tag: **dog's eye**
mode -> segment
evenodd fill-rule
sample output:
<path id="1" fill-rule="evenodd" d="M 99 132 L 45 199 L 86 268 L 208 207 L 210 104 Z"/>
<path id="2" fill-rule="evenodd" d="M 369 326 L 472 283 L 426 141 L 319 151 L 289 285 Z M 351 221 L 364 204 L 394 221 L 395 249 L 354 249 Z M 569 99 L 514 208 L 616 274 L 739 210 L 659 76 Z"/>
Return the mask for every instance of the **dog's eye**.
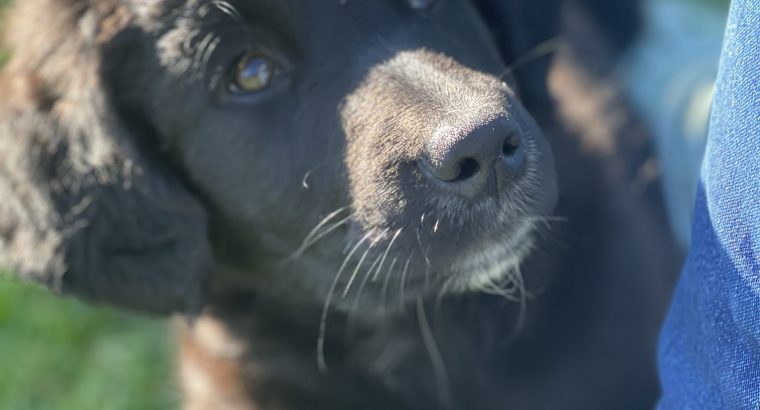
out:
<path id="1" fill-rule="evenodd" d="M 259 92 L 267 88 L 276 78 L 278 69 L 276 64 L 269 58 L 263 55 L 250 52 L 242 56 L 231 74 L 229 82 L 229 88 L 230 92 L 238 94 Z"/>
<path id="2" fill-rule="evenodd" d="M 436 0 L 408 0 L 409 2 L 410 7 L 415 10 L 425 10 L 433 6 L 436 2 Z"/>

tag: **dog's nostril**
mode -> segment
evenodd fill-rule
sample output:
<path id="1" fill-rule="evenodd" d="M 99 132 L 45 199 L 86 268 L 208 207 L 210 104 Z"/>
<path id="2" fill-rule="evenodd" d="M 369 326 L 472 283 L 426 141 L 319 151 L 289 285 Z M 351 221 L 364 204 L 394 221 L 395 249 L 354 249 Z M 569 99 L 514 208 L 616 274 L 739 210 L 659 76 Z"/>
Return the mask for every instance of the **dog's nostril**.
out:
<path id="1" fill-rule="evenodd" d="M 500 117 L 471 129 L 467 128 L 460 130 L 444 128 L 434 134 L 425 144 L 421 160 L 417 163 L 424 175 L 440 187 L 453 193 L 471 197 L 487 190 L 491 196 L 499 188 L 498 181 L 507 182 L 515 176 L 524 164 L 526 155 L 524 147 L 525 142 L 517 123 L 505 117 Z"/>
<path id="2" fill-rule="evenodd" d="M 508 157 L 512 156 L 516 154 L 520 147 L 520 139 L 517 134 L 513 133 L 507 137 L 503 144 L 502 148 L 502 152 L 504 156 Z"/>
<path id="3" fill-rule="evenodd" d="M 463 181 L 471 178 L 477 174 L 480 169 L 480 165 L 478 161 L 473 158 L 466 158 L 459 162 L 459 172 L 457 176 L 453 181 Z"/>

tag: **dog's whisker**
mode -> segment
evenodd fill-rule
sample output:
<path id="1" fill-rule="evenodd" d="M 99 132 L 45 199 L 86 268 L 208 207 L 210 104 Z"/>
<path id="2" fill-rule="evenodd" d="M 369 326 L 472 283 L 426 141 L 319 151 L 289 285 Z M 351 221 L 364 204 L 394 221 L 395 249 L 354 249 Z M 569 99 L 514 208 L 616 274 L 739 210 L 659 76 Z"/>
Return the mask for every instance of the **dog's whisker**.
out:
<path id="1" fill-rule="evenodd" d="M 561 44 L 560 37 L 555 37 L 539 44 L 530 50 L 529 50 L 505 69 L 498 77 L 502 79 L 506 76 L 528 64 L 540 58 L 555 52 L 560 48 Z"/>
<path id="2" fill-rule="evenodd" d="M 349 320 L 345 330 L 347 339 L 352 334 L 355 327 L 353 318 L 351 314 L 358 311 L 358 307 L 368 280 L 371 275 L 372 270 L 378 262 L 380 258 L 379 255 L 367 271 L 363 274 L 363 278 L 357 291 L 350 308 L 348 310 L 349 316 Z"/>
<path id="3" fill-rule="evenodd" d="M 289 258 L 298 258 L 309 248 L 327 235 L 347 222 L 353 216 L 350 214 L 344 218 L 322 230 L 331 220 L 349 208 L 347 207 L 342 207 L 331 213 L 321 220 L 306 236 L 299 247 Z"/>
<path id="4" fill-rule="evenodd" d="M 423 257 L 425 260 L 426 266 L 430 267 L 431 263 L 428 255 L 426 250 L 423 246 L 420 231 L 420 227 L 418 226 L 416 230 L 416 234 L 421 253 Z"/>
<path id="5" fill-rule="evenodd" d="M 360 287 L 359 292 L 361 292 L 366 284 L 366 281 L 373 276 L 372 273 L 382 258 L 382 255 L 378 255 L 375 259 L 375 260 L 369 267 Z"/>
<path id="6" fill-rule="evenodd" d="M 569 222 L 569 218 L 565 217 L 555 216 L 535 216 L 527 218 L 530 221 L 540 221 L 559 222 Z"/>
<path id="7" fill-rule="evenodd" d="M 367 274 L 368 274 L 370 278 L 371 277 L 375 276 L 371 273 L 374 271 L 376 271 L 376 267 L 377 267 L 382 258 L 382 255 L 378 255 L 368 269 Z"/>
<path id="8" fill-rule="evenodd" d="M 317 343 L 317 362 L 319 370 L 323 373 L 329 371 L 325 358 L 325 342 L 328 316 L 333 297 L 341 276 L 353 255 L 366 240 L 367 240 L 373 231 L 369 231 L 363 238 L 358 241 L 349 254 L 345 258 L 337 272 L 332 282 L 324 303 L 320 319 L 319 331 Z"/>
<path id="9" fill-rule="evenodd" d="M 211 2 L 215 7 L 221 11 L 234 19 L 239 22 L 243 22 L 244 21 L 243 17 L 236 7 L 228 1 L 222 0 L 215 0 Z"/>
<path id="10" fill-rule="evenodd" d="M 452 276 L 445 280 L 438 293 L 435 300 L 435 307 L 436 311 L 439 311 L 442 305 L 445 296 L 453 285 L 455 281 L 456 277 Z"/>
<path id="11" fill-rule="evenodd" d="M 405 298 L 405 288 L 407 276 L 408 271 L 412 257 L 412 253 L 411 252 L 409 257 L 408 257 L 401 275 L 400 282 L 400 299 L 403 309 Z"/>
<path id="12" fill-rule="evenodd" d="M 519 287 L 515 285 L 514 279 L 510 278 L 504 285 L 492 284 L 488 284 L 478 289 L 480 291 L 484 293 L 502 297 L 503 298 L 512 302 L 520 302 L 520 295 Z"/>
<path id="13" fill-rule="evenodd" d="M 389 244 L 382 256 L 381 262 L 378 266 L 372 279 L 373 282 L 377 280 L 382 268 L 385 261 L 393 245 L 402 232 L 403 228 L 399 228 L 394 235 L 389 243 Z"/>
<path id="14" fill-rule="evenodd" d="M 377 236 L 369 245 L 360 259 L 343 291 L 342 297 L 346 298 L 354 282 L 356 277 L 366 258 L 368 254 L 376 244 L 387 232 L 389 228 L 387 228 Z M 374 230 L 369 231 L 374 233 Z"/>
<path id="15" fill-rule="evenodd" d="M 449 408 L 451 401 L 451 387 L 447 369 L 441 353 L 439 349 L 426 314 L 423 298 L 418 297 L 416 303 L 416 311 L 418 324 L 425 348 L 427 352 L 432 365 L 436 381 L 439 405 L 440 408 Z"/>
<path id="16" fill-rule="evenodd" d="M 383 302 L 383 311 L 387 310 L 387 293 L 391 276 L 391 272 L 398 261 L 398 256 L 395 256 L 392 260 L 387 271 L 385 276 L 381 293 L 381 299 Z"/>
<path id="17" fill-rule="evenodd" d="M 430 285 L 430 273 L 431 265 L 427 262 L 425 268 L 425 288 L 428 288 Z M 429 246 L 426 251 L 427 252 L 429 252 L 430 248 Z"/>
<path id="18" fill-rule="evenodd" d="M 306 247 L 300 251 L 301 255 L 305 250 L 309 248 L 334 231 L 347 223 L 354 216 L 351 214 L 338 221 L 326 228 L 316 236 L 311 239 L 307 244 L 305 244 Z"/>
<path id="19" fill-rule="evenodd" d="M 310 189 L 310 185 L 308 184 L 308 180 L 311 175 L 312 171 L 311 170 L 307 172 L 306 172 L 302 180 L 302 187 L 305 189 Z"/>
<path id="20" fill-rule="evenodd" d="M 515 277 L 514 269 L 508 271 L 504 280 L 500 284 L 493 286 L 493 289 L 497 289 L 503 293 L 501 294 L 518 295 L 521 290 L 519 284 L 519 279 Z"/>
<path id="21" fill-rule="evenodd" d="M 518 303 L 518 316 L 515 327 L 510 336 L 510 338 L 516 337 L 523 328 L 527 312 L 527 299 L 529 294 L 525 286 L 524 280 L 519 265 L 515 265 L 507 272 L 502 280 L 495 280 L 489 283 L 484 284 L 478 287 L 477 291 L 501 297 L 511 302 Z"/>
<path id="22" fill-rule="evenodd" d="M 539 223 L 543 224 L 546 229 L 552 229 L 552 223 L 568 223 L 569 219 L 564 217 L 550 216 L 545 217 L 539 216 L 527 217 L 527 221 L 535 223 Z"/>
<path id="23" fill-rule="evenodd" d="M 316 236 L 320 229 L 324 226 L 331 220 L 349 208 L 347 207 L 340 207 L 334 211 L 329 214 L 318 223 L 307 235 L 304 239 L 302 243 L 303 245 L 307 245 L 311 241 L 314 236 Z"/>
<path id="24" fill-rule="evenodd" d="M 378 256 L 373 263 L 369 268 L 364 275 L 360 285 L 358 289 L 357 294 L 352 305 L 351 311 L 356 311 L 362 295 L 365 288 L 372 274 L 373 269 L 382 257 Z"/>
<path id="25" fill-rule="evenodd" d="M 519 266 L 516 266 L 514 272 L 515 273 L 514 277 L 516 281 L 515 285 L 518 287 L 519 301 L 519 311 L 518 318 L 513 334 L 516 336 L 523 329 L 526 315 L 527 311 L 527 290 L 526 290 L 523 278 L 522 273 Z"/>
<path id="26" fill-rule="evenodd" d="M 559 217 L 549 217 L 537 219 L 538 222 L 542 222 L 545 229 L 540 232 L 549 234 L 555 227 L 556 229 L 556 224 L 565 224 L 570 222 L 569 218 Z"/>

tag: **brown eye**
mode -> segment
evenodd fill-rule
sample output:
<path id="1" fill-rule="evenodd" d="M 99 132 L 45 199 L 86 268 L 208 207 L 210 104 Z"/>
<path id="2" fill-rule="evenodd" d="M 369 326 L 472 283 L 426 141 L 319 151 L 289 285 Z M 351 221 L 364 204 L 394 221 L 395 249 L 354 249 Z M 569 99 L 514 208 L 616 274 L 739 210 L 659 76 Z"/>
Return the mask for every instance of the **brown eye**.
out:
<path id="1" fill-rule="evenodd" d="M 277 73 L 277 65 L 269 58 L 260 54 L 248 53 L 243 56 L 235 67 L 231 75 L 229 86 L 229 90 L 234 93 L 253 93 L 261 91 L 265 89 L 275 80 Z"/>
<path id="2" fill-rule="evenodd" d="M 409 2 L 410 7 L 415 10 L 425 10 L 429 8 L 436 3 L 436 0 L 408 0 Z"/>

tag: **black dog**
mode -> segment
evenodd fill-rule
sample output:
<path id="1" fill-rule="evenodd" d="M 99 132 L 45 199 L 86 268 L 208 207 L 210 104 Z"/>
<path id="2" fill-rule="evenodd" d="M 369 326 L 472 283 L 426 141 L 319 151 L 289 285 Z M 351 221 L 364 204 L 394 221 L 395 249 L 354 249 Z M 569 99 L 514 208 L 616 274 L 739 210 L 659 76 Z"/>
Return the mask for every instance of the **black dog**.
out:
<path id="1" fill-rule="evenodd" d="M 1 78 L 0 131 L 0 255 L 23 276 L 89 300 L 157 313 L 184 312 L 198 319 L 184 331 L 182 372 L 188 408 L 419 409 L 617 409 L 650 407 L 657 391 L 653 367 L 654 338 L 667 294 L 668 272 L 673 265 L 669 237 L 646 197 L 630 193 L 625 172 L 615 172 L 624 143 L 599 156 L 554 117 L 554 99 L 567 106 L 594 100 L 571 91 L 582 85 L 571 60 L 555 70 L 559 79 L 553 97 L 545 85 L 549 67 L 546 60 L 513 77 L 502 61 L 515 61 L 558 32 L 559 2 L 432 0 L 332 1 L 26 0 L 11 14 L 7 38 L 14 56 Z M 563 223 L 552 217 L 558 197 L 555 163 L 547 138 L 554 145 Z M 495 37 L 480 14 L 501 31 Z"/>

